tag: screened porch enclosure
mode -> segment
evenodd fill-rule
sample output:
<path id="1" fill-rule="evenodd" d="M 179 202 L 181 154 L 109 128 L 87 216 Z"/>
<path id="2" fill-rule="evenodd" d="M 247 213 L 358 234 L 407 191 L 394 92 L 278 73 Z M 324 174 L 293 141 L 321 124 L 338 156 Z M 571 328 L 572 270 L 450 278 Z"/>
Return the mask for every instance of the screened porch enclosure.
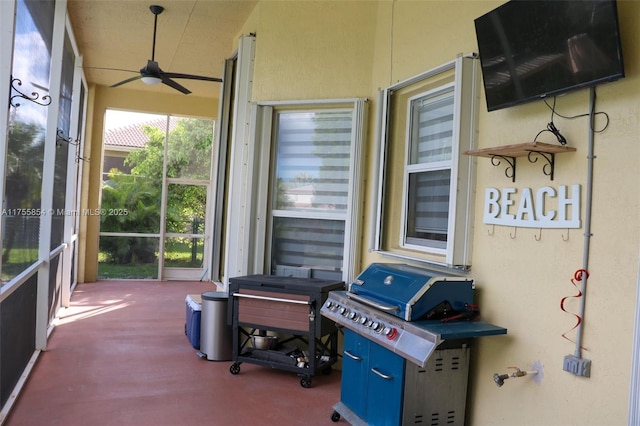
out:
<path id="1" fill-rule="evenodd" d="M 99 278 L 136 279 L 200 279 L 208 268 L 209 250 L 207 236 L 208 228 L 207 219 L 213 137 L 213 121 L 205 119 L 114 111 L 108 110 L 105 131 L 100 235 Z"/>

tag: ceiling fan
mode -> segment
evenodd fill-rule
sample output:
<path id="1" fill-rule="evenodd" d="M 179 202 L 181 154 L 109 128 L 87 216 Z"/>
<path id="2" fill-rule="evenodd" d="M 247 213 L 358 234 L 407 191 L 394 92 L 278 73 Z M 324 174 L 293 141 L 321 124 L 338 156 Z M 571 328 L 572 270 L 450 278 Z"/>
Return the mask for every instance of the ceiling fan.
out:
<path id="1" fill-rule="evenodd" d="M 172 79 L 186 79 L 207 81 L 218 82 L 222 82 L 222 79 L 218 78 L 188 74 L 167 72 L 163 71 L 155 60 L 155 52 L 157 23 L 158 15 L 164 11 L 164 7 L 157 5 L 151 5 L 150 9 L 154 16 L 154 24 L 152 54 L 151 58 L 144 67 L 139 70 L 139 76 L 129 78 L 114 84 L 109 87 L 117 87 L 133 81 L 140 80 L 147 84 L 152 85 L 162 83 L 175 89 L 184 94 L 192 93 L 187 88 L 176 82 Z M 130 72 L 138 72 L 130 70 L 120 70 Z"/>

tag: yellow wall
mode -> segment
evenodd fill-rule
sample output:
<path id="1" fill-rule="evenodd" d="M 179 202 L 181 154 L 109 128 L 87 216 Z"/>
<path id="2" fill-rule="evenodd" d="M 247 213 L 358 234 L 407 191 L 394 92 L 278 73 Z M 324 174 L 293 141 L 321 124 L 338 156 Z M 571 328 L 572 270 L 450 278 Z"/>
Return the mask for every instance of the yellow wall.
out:
<path id="1" fill-rule="evenodd" d="M 597 110 L 609 113 L 609 128 L 596 136 L 592 228 L 589 263 L 590 278 L 586 299 L 583 357 L 592 360 L 591 378 L 576 377 L 562 370 L 563 356 L 574 353 L 574 344 L 561 337 L 575 325 L 575 317 L 560 310 L 560 299 L 577 293 L 571 282 L 574 272 L 582 267 L 584 230 L 517 229 L 482 224 L 483 196 L 485 187 L 515 188 L 581 184 L 584 203 L 586 186 L 588 121 L 584 118 L 566 120 L 556 117 L 555 122 L 577 152 L 557 156 L 554 182 L 542 174 L 541 165 L 520 160 L 515 185 L 505 177 L 503 168 L 491 166 L 488 159 L 478 159 L 477 194 L 472 274 L 476 281 L 478 298 L 484 320 L 509 328 L 509 335 L 478 339 L 474 347 L 470 382 L 469 425 L 601 425 L 626 424 L 627 418 L 640 234 L 639 123 L 640 90 L 638 65 L 640 2 L 619 1 L 619 9 L 627 78 L 598 87 Z M 260 1 L 242 32 L 257 33 L 253 101 L 369 96 L 371 117 L 375 116 L 377 90 L 452 60 L 457 54 L 477 51 L 473 20 L 504 1 Z M 479 148 L 531 141 L 549 122 L 550 112 L 542 101 L 489 113 L 482 99 L 479 126 Z M 509 380 L 499 389 L 492 380 L 493 372 L 504 373 L 510 365 L 529 370 L 536 361 L 544 367 L 539 383 L 529 377 Z M 588 112 L 589 91 L 583 90 L 557 98 L 557 110 L 566 116 Z M 372 131 L 368 137 L 364 216 L 367 220 L 372 209 L 370 181 L 378 167 L 372 163 L 374 140 Z M 362 264 L 389 259 L 373 253 L 363 253 Z M 369 245 L 368 222 L 363 237 L 364 248 Z M 566 308 L 577 311 L 576 300 L 569 300 Z M 555 143 L 545 135 L 540 141 Z M 598 117 L 599 128 L 605 122 Z"/>
<path id="2" fill-rule="evenodd" d="M 87 130 L 84 156 L 91 160 L 84 165 L 83 174 L 83 185 L 81 205 L 81 209 L 94 209 L 99 208 L 101 188 L 102 142 L 102 137 L 104 129 L 104 117 L 106 109 L 116 109 L 167 114 L 194 116 L 205 118 L 217 118 L 218 110 L 218 100 L 214 99 L 180 94 L 170 95 L 152 91 L 138 91 L 121 88 L 115 89 L 102 86 L 92 86 L 89 91 L 89 104 L 87 118 Z M 99 216 L 82 216 L 80 222 L 79 259 L 78 282 L 89 282 L 97 280 Z"/>
<path id="3" fill-rule="evenodd" d="M 371 24 L 376 19 L 377 6 L 375 2 L 275 1 L 259 3 L 244 29 L 243 34 L 257 33 L 252 96 L 254 100 L 287 100 L 317 98 L 323 99 L 365 96 L 370 96 L 372 62 L 374 50 L 375 26 Z"/>

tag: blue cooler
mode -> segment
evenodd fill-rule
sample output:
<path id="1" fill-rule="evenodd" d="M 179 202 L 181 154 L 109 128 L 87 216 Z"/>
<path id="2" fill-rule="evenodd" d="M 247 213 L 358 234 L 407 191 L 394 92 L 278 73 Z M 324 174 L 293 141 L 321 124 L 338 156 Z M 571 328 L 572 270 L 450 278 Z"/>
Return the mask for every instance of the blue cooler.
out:
<path id="1" fill-rule="evenodd" d="M 200 349 L 201 319 L 202 302 L 200 294 L 186 295 L 186 314 L 185 333 L 194 349 Z"/>

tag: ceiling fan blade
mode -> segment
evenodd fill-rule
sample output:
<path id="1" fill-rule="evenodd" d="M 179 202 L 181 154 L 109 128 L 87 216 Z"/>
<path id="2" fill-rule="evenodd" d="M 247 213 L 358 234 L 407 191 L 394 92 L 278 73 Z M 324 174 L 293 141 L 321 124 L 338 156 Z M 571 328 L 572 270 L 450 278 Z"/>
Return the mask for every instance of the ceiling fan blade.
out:
<path id="1" fill-rule="evenodd" d="M 179 91 L 184 94 L 189 94 L 192 92 L 186 88 L 178 83 L 163 75 L 162 82 L 163 83 Z"/>
<path id="2" fill-rule="evenodd" d="M 97 67 L 85 66 L 82 68 L 87 69 L 99 70 L 114 71 L 118 71 L 134 73 L 139 73 L 139 71 L 126 69 L 117 68 L 103 67 Z"/>
<path id="3" fill-rule="evenodd" d="M 110 86 L 112 88 L 120 86 L 133 81 L 138 80 L 142 78 L 142 75 L 137 75 L 139 76 L 132 77 L 130 78 L 114 84 Z"/>
<path id="4" fill-rule="evenodd" d="M 203 76 L 187 74 L 179 73 L 171 73 L 165 72 L 164 71 L 163 76 L 170 78 L 174 78 L 187 79 L 207 81 L 218 82 L 222 82 L 222 79 L 219 78 Z"/>

